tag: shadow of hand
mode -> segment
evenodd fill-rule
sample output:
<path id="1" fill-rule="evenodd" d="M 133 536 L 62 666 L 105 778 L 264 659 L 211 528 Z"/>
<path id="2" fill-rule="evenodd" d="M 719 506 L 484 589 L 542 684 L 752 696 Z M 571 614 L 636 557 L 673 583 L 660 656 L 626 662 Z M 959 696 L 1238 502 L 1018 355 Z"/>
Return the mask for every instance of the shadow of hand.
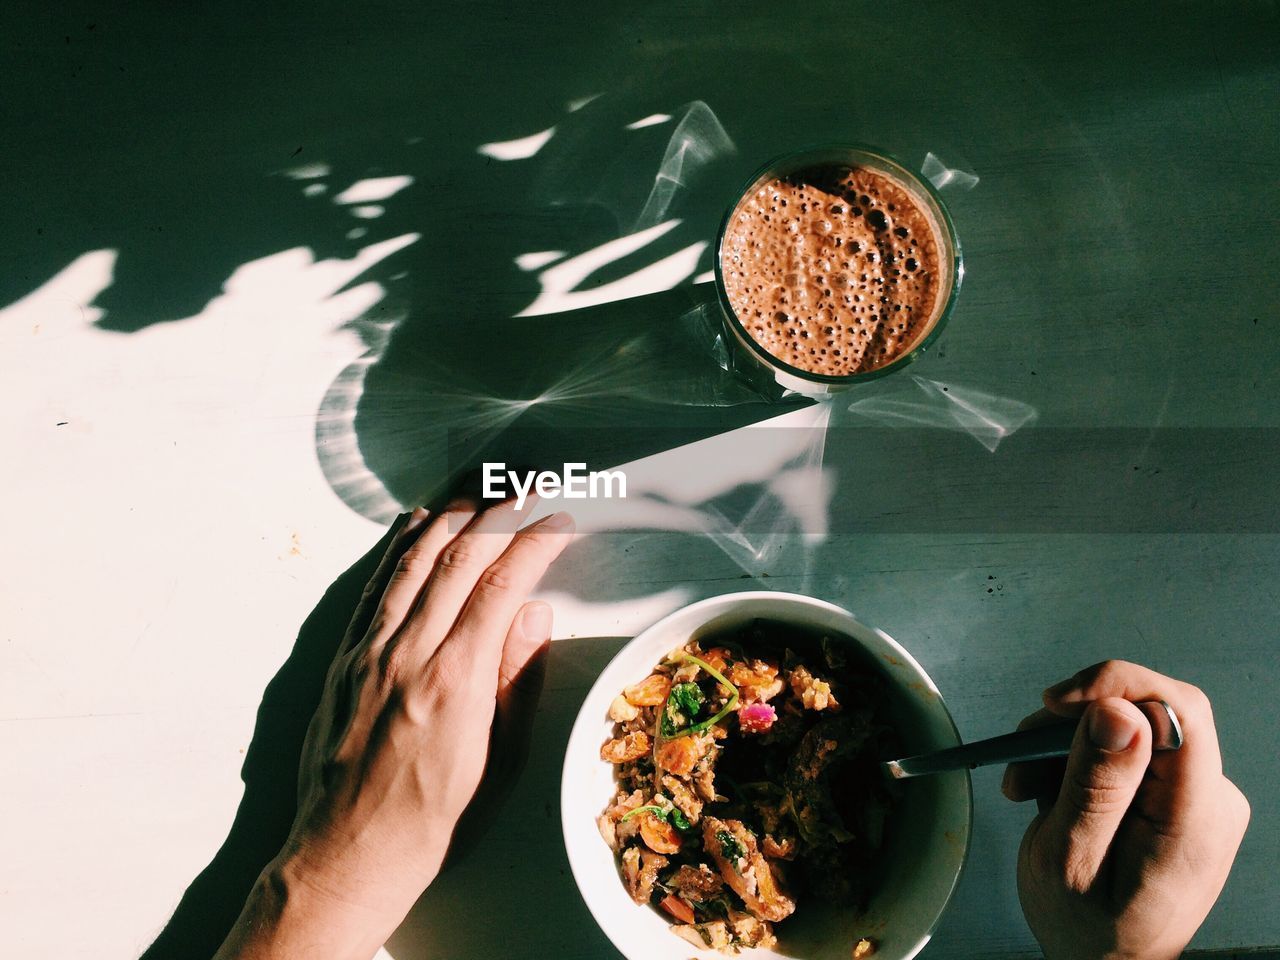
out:
<path id="1" fill-rule="evenodd" d="M 554 642 L 544 662 L 548 681 L 533 724 L 495 737 L 493 759 L 479 793 L 458 826 L 446 866 L 388 945 L 398 957 L 495 956 L 508 951 L 510 925 L 491 922 L 500 913 L 530 931 L 573 930 L 585 956 L 607 956 L 610 948 L 587 914 L 574 886 L 560 839 L 557 805 L 561 761 L 570 729 L 587 688 L 623 640 L 575 639 Z M 242 773 L 246 789 L 227 837 L 208 865 L 190 884 L 171 918 L 142 960 L 214 955 L 234 923 L 256 878 L 285 843 L 296 812 L 298 767 L 307 728 L 319 702 L 328 669 L 362 593 L 392 537 L 389 532 L 330 586 L 304 623 L 289 657 L 265 689 Z M 560 943 L 546 943 L 546 952 L 567 956 Z M 511 897 L 511 890 L 537 891 L 537 895 Z M 540 678 L 531 676 L 519 680 L 536 686 Z"/>
<path id="2" fill-rule="evenodd" d="M 298 762 L 307 728 L 321 696 L 327 671 L 360 597 L 391 537 L 389 532 L 359 560 L 345 571 L 327 590 L 302 625 L 291 654 L 265 689 L 242 772 L 245 789 L 229 834 L 209 864 L 188 887 L 171 919 L 143 956 L 144 960 L 213 956 L 234 923 L 259 872 L 276 855 L 288 835 L 296 810 Z"/>
<path id="3" fill-rule="evenodd" d="M 560 779 L 568 736 L 590 685 L 628 638 L 573 638 L 552 641 L 547 661 L 545 686 L 529 737 L 528 762 L 499 809 L 490 803 L 474 804 L 464 816 L 444 870 L 429 887 L 386 946 L 396 960 L 424 960 L 521 956 L 600 960 L 619 956 L 590 916 L 574 884 L 561 836 L 559 805 Z"/>

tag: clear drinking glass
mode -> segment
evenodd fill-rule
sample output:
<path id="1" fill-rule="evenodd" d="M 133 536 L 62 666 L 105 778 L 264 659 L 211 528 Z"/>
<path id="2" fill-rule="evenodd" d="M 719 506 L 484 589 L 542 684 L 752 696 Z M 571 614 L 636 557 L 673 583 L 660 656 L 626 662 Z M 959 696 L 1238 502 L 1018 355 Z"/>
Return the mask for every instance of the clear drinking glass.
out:
<path id="1" fill-rule="evenodd" d="M 772 160 L 753 175 L 724 215 L 717 237 L 715 251 L 715 281 L 733 368 L 766 391 L 779 394 L 783 389 L 810 396 L 822 396 L 898 371 L 916 359 L 939 334 L 954 305 L 963 275 L 961 248 L 948 213 L 932 186 L 893 158 L 876 149 L 853 145 L 828 145 L 790 153 Z M 800 369 L 773 355 L 747 332 L 728 299 L 723 272 L 723 246 L 730 223 L 743 202 L 768 180 L 790 176 L 811 168 L 866 168 L 893 180 L 907 192 L 929 219 L 939 247 L 939 288 L 929 319 L 913 341 L 890 362 L 870 370 L 837 376 Z"/>

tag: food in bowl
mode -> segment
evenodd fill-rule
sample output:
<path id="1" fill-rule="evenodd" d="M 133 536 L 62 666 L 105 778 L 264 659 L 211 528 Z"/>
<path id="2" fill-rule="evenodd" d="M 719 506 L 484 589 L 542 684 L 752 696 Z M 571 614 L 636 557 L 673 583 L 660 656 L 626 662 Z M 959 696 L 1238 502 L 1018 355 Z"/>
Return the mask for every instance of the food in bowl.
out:
<path id="1" fill-rule="evenodd" d="M 648 675 L 619 691 L 608 710 L 614 727 L 599 756 L 615 766 L 616 794 L 597 822 L 602 837 L 617 857 L 622 880 L 635 903 L 656 906 L 670 918 L 672 931 L 694 945 L 733 953 L 747 947 L 773 947 L 774 925 L 786 921 L 809 900 L 823 899 L 858 906 L 866 900 L 896 789 L 879 774 L 878 762 L 896 748 L 880 676 L 850 664 L 844 645 L 781 623 L 756 620 L 734 631 L 690 639 L 661 660 Z"/>

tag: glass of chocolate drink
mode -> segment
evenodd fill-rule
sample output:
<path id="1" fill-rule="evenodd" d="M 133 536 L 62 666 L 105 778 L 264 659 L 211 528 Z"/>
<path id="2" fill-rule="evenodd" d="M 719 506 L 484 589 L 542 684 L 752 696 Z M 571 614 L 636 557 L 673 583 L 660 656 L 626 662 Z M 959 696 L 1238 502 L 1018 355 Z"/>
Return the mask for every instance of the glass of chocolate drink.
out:
<path id="1" fill-rule="evenodd" d="M 954 303 L 963 273 L 961 251 L 949 216 L 931 186 L 882 152 L 855 146 L 827 146 L 789 154 L 770 163 L 754 176 L 723 221 L 717 241 L 715 277 L 736 368 L 760 383 L 809 395 L 824 395 L 902 368 L 920 355 L 940 331 Z"/>

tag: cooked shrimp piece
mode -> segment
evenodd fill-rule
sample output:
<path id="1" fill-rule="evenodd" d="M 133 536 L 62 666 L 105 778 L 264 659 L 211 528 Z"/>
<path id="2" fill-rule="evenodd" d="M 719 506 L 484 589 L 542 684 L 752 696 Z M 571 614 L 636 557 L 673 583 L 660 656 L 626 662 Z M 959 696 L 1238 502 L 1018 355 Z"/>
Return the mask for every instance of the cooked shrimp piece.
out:
<path id="1" fill-rule="evenodd" d="M 758 686 L 767 684 L 776 678 L 779 672 L 778 666 L 758 658 L 735 662 L 727 675 L 728 679 L 740 688 L 744 686 Z"/>
<path id="2" fill-rule="evenodd" d="M 700 657 L 705 662 L 717 670 L 723 672 L 727 666 L 728 662 L 732 655 L 728 649 L 723 647 L 715 647 L 701 654 Z"/>
<path id="3" fill-rule="evenodd" d="M 670 691 L 672 681 L 670 677 L 659 674 L 653 674 L 639 683 L 624 689 L 624 699 L 633 706 L 658 706 L 664 704 Z"/>
<path id="4" fill-rule="evenodd" d="M 660 854 L 673 854 L 678 853 L 682 845 L 682 839 L 675 827 L 656 816 L 651 812 L 646 812 L 638 815 L 640 822 L 640 833 L 643 840 L 650 850 Z"/>
<path id="5" fill-rule="evenodd" d="M 741 701 L 744 705 L 759 702 L 766 702 L 781 692 L 786 685 L 778 675 L 779 669 L 776 664 L 760 659 L 754 659 L 747 661 L 734 663 L 726 677 L 738 688 Z"/>
<path id="6" fill-rule="evenodd" d="M 723 879 L 742 900 L 749 912 L 760 919 L 777 922 L 789 916 L 796 908 L 796 902 L 783 893 L 770 865 L 761 853 L 754 835 L 741 821 L 706 817 L 703 822 L 704 848 L 718 868 Z"/>
<path id="7" fill-rule="evenodd" d="M 645 732 L 641 731 L 627 734 L 623 737 L 609 741 L 602 746 L 600 754 L 602 760 L 615 764 L 620 764 L 635 760 L 647 754 L 650 748 L 650 738 Z"/>
<path id="8" fill-rule="evenodd" d="M 658 740 L 654 753 L 655 762 L 659 768 L 681 777 L 688 777 L 710 748 L 713 738 L 707 734 L 696 734 Z"/>

